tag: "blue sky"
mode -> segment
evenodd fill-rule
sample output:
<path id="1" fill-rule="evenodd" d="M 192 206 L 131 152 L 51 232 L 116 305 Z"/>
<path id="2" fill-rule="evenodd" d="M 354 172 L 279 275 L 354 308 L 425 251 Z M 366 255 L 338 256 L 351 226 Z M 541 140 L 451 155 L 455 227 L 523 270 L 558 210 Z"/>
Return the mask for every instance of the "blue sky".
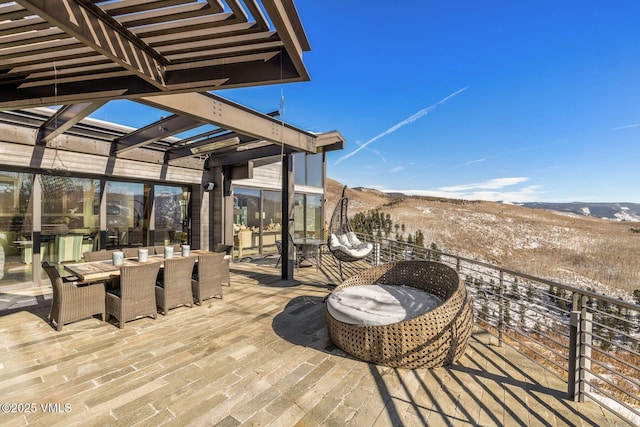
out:
<path id="1" fill-rule="evenodd" d="M 312 81 L 216 92 L 261 112 L 277 110 L 284 95 L 284 121 L 314 132 L 337 130 L 348 140 L 344 150 L 328 154 L 327 176 L 353 187 L 364 186 L 389 191 L 469 199 L 522 201 L 583 201 L 640 202 L 637 186 L 640 178 L 640 3 L 636 0 L 606 1 L 409 1 L 397 3 L 374 0 L 366 2 L 345 0 L 299 1 L 295 2 L 312 48 L 303 58 Z M 96 116 L 128 125 L 125 118 L 104 107 Z M 137 116 L 142 125 L 159 118 Z"/>

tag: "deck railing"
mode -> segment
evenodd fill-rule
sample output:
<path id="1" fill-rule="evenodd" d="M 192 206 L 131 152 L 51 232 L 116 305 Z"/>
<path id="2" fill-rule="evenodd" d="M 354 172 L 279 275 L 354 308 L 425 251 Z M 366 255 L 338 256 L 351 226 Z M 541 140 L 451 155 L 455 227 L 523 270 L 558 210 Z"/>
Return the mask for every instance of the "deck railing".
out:
<path id="1" fill-rule="evenodd" d="M 505 343 L 516 348 L 522 353 L 546 366 L 567 383 L 568 397 L 577 401 L 592 400 L 634 425 L 640 422 L 640 306 L 588 290 L 518 272 L 473 259 L 392 240 L 368 235 L 358 235 L 362 240 L 372 242 L 375 248 L 365 261 L 373 265 L 391 261 L 420 259 L 440 261 L 456 269 L 472 295 L 475 323 L 495 335 L 500 344 Z"/>

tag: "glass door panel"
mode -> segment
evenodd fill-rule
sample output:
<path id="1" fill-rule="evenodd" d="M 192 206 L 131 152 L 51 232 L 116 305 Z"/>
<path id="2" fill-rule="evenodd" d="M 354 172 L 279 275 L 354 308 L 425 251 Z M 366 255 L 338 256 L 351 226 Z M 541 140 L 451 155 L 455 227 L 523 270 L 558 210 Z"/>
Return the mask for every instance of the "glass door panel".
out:
<path id="1" fill-rule="evenodd" d="M 146 246 L 147 222 L 148 203 L 150 187 L 144 184 L 109 181 L 106 186 L 107 214 L 107 240 L 106 245 L 107 249 L 113 248 L 134 247 Z"/>
<path id="2" fill-rule="evenodd" d="M 32 228 L 33 219 L 31 198 L 34 175 L 32 174 L 0 171 L 0 287 L 4 285 L 12 285 L 33 280 L 32 273 L 32 259 L 33 251 Z"/>
<path id="3" fill-rule="evenodd" d="M 321 231 L 323 227 L 322 220 L 322 197 L 319 195 L 306 195 L 306 209 L 305 211 L 306 219 L 305 238 L 325 239 Z"/>
<path id="4" fill-rule="evenodd" d="M 154 187 L 154 214 L 155 230 L 154 235 L 155 245 L 161 245 L 188 244 L 189 221 L 188 210 L 190 193 L 188 187 L 182 187 L 158 185 Z"/>
<path id="5" fill-rule="evenodd" d="M 254 255 L 259 253 L 259 236 L 261 224 L 260 197 L 260 190 L 247 189 L 241 188 L 234 188 L 234 222 L 233 226 L 234 236 L 234 256 L 240 258 L 247 256 Z"/>
<path id="6" fill-rule="evenodd" d="M 263 201 L 264 217 L 262 231 L 262 255 L 273 254 L 277 253 L 276 240 L 281 240 L 282 238 L 281 230 L 282 222 L 282 211 L 281 192 L 269 191 L 264 190 L 263 193 Z"/>
<path id="7" fill-rule="evenodd" d="M 64 176 L 41 175 L 42 191 L 41 222 L 41 258 L 53 263 L 57 263 L 81 260 L 83 252 L 97 249 L 97 238 L 99 227 L 99 215 L 100 187 L 99 180 Z"/>

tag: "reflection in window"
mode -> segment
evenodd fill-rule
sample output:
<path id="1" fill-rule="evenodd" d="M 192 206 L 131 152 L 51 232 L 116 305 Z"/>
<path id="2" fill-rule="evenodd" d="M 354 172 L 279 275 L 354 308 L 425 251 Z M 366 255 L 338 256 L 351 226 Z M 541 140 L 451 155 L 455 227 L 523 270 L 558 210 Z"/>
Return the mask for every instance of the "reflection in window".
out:
<path id="1" fill-rule="evenodd" d="M 234 212 L 233 216 L 234 220 L 233 228 L 234 234 L 234 245 L 235 255 L 240 258 L 249 255 L 258 253 L 259 243 L 259 236 L 261 220 L 260 209 L 260 190 L 237 188 L 234 191 Z"/>
<path id="2" fill-rule="evenodd" d="M 294 180 L 295 184 L 312 186 L 317 187 L 323 187 L 323 153 L 309 155 L 302 153 L 296 153 L 294 156 Z"/>
<path id="3" fill-rule="evenodd" d="M 306 184 L 310 186 L 323 187 L 323 155 L 321 152 L 320 154 L 308 155 L 306 157 L 307 162 L 306 169 Z"/>
<path id="4" fill-rule="evenodd" d="M 294 161 L 294 184 L 305 185 L 306 183 L 306 163 L 305 159 L 306 155 L 303 153 L 297 153 L 293 155 Z"/>
<path id="5" fill-rule="evenodd" d="M 265 216 L 263 223 L 262 241 L 263 251 L 263 255 L 269 253 L 277 253 L 276 240 L 281 240 L 282 214 L 282 209 L 281 192 L 271 191 L 264 190 L 263 193 L 263 200 Z"/>
<path id="6" fill-rule="evenodd" d="M 0 171 L 0 285 L 12 285 L 22 282 L 32 280 L 32 272 L 31 268 L 33 251 L 32 242 L 32 209 L 31 202 L 33 174 Z"/>
<path id="7" fill-rule="evenodd" d="M 323 228 L 322 221 L 322 197 L 319 195 L 306 195 L 306 220 L 305 237 L 312 238 L 323 239 L 324 237 L 321 233 L 321 229 Z"/>
<path id="8" fill-rule="evenodd" d="M 41 253 L 42 259 L 55 263 L 81 260 L 83 252 L 97 249 L 97 237 L 99 226 L 99 212 L 93 208 L 99 204 L 100 196 L 100 187 L 99 180 L 63 176 L 41 175 L 42 189 L 42 199 L 41 210 L 42 216 Z"/>
<path id="9" fill-rule="evenodd" d="M 298 193 L 294 195 L 294 230 L 293 234 L 294 238 L 307 238 L 324 239 L 322 232 L 323 227 L 322 220 L 322 196 L 313 194 L 302 194 Z"/>
<path id="10" fill-rule="evenodd" d="M 305 194 L 294 194 L 294 223 L 293 238 L 301 238 L 305 237 Z"/>
<path id="11" fill-rule="evenodd" d="M 156 245 L 164 245 L 188 243 L 189 215 L 188 211 L 190 194 L 188 187 L 183 187 L 158 185 L 154 187 L 154 214 L 155 230 L 154 237 Z"/>
<path id="12" fill-rule="evenodd" d="M 145 213 L 148 209 L 146 204 L 148 200 L 148 196 L 150 189 L 148 185 L 137 183 L 132 183 L 109 181 L 106 186 L 107 214 L 107 240 L 106 244 L 107 248 L 119 247 L 136 247 L 145 245 L 147 226 Z"/>

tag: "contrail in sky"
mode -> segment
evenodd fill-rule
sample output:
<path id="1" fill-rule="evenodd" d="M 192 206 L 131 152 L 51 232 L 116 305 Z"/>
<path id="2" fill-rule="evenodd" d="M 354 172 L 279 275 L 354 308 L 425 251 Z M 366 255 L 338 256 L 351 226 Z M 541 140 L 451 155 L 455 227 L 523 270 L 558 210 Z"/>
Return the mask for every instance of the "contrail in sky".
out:
<path id="1" fill-rule="evenodd" d="M 394 132 L 400 128 L 421 118 L 431 112 L 439 105 L 443 104 L 452 98 L 463 92 L 468 87 L 464 87 L 454 92 L 432 105 L 419 111 L 408 118 L 395 125 L 384 132 L 372 138 L 361 145 L 353 151 L 339 158 L 334 164 L 335 165 L 351 157 L 375 141 Z"/>

